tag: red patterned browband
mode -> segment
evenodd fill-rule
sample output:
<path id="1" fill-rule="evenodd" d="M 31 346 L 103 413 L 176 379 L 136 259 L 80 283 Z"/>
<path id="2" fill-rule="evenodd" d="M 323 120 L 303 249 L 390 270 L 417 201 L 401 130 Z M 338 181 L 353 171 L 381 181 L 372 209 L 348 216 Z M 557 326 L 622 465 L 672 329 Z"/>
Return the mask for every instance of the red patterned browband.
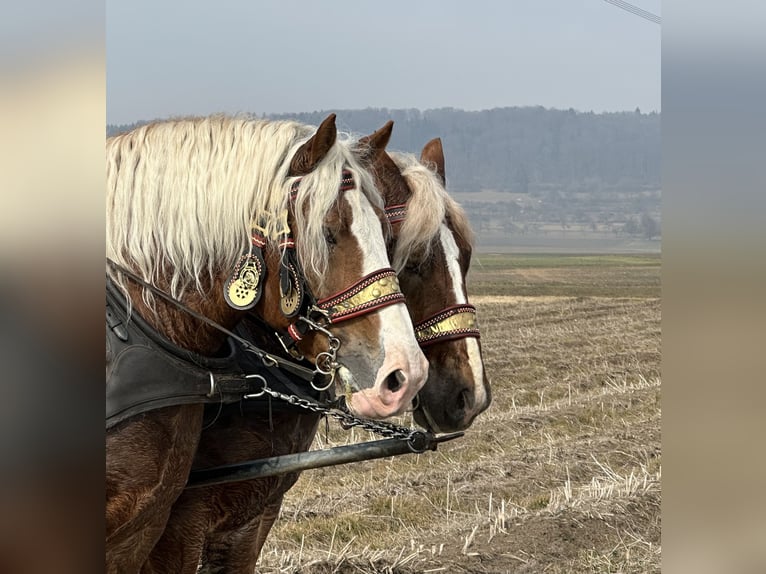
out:
<path id="1" fill-rule="evenodd" d="M 278 244 L 279 248 L 282 249 L 290 248 L 293 249 L 295 248 L 295 241 L 291 234 L 282 236 Z"/>
<path id="2" fill-rule="evenodd" d="M 251 232 L 251 241 L 254 246 L 260 249 L 264 248 L 267 244 L 267 240 L 263 232 L 259 229 L 254 227 Z"/>
<path id="3" fill-rule="evenodd" d="M 469 304 L 460 304 L 448 308 L 419 323 L 415 326 L 416 338 L 421 347 L 441 341 L 470 337 L 480 337 L 476 316 L 476 310 L 474 306 Z"/>
<path id="4" fill-rule="evenodd" d="M 342 173 L 341 181 L 339 187 L 339 191 L 346 191 L 355 188 L 355 183 L 353 175 L 351 171 L 344 169 Z M 297 178 L 291 185 L 291 201 L 296 199 L 300 183 L 303 178 Z"/>
<path id="5" fill-rule="evenodd" d="M 407 208 L 406 204 L 398 204 L 400 205 L 387 206 L 385 209 L 385 213 L 388 220 L 391 224 L 397 223 L 402 221 L 406 218 Z"/>
<path id="6" fill-rule="evenodd" d="M 397 276 L 394 270 L 390 268 L 384 268 L 369 274 L 344 291 L 319 301 L 315 304 L 318 308 L 328 313 L 330 323 L 338 323 L 373 311 L 386 306 L 406 301 L 400 290 Z"/>

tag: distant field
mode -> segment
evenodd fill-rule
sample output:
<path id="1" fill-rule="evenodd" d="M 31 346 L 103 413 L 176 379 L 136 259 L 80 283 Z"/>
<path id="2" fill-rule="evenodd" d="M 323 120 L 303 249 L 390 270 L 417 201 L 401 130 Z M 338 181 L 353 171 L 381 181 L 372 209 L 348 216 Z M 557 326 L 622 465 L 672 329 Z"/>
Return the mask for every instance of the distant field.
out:
<path id="1" fill-rule="evenodd" d="M 579 254 L 575 255 L 550 253 L 530 254 L 523 254 L 487 253 L 485 254 L 477 254 L 473 259 L 473 268 L 479 273 L 489 268 L 495 269 L 534 268 L 544 267 L 549 268 L 597 267 L 606 268 L 618 266 L 639 267 L 654 267 L 660 264 L 660 254 Z"/>
<path id="2" fill-rule="evenodd" d="M 657 254 L 623 255 L 498 254 L 480 254 L 475 257 L 467 280 L 470 295 L 580 296 L 625 297 L 660 297 L 660 278 L 661 256 Z"/>
<path id="3" fill-rule="evenodd" d="M 468 286 L 479 313 L 485 362 L 492 381 L 493 404 L 459 440 L 441 445 L 438 451 L 305 472 L 287 496 L 281 516 L 261 556 L 260 571 L 270 573 L 410 574 L 430 572 L 463 573 L 660 573 L 661 549 L 660 335 L 659 256 L 480 255 L 476 255 Z M 320 433 L 315 448 L 367 439 L 359 433 L 347 433 L 331 425 L 329 434 Z"/>

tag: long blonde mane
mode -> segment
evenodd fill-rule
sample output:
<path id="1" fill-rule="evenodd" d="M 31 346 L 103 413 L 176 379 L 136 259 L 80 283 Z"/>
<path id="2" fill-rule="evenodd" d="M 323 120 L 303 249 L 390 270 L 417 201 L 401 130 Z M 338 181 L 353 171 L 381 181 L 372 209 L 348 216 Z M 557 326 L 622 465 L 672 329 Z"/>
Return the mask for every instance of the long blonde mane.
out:
<path id="1" fill-rule="evenodd" d="M 418 160 L 414 155 L 397 152 L 389 152 L 390 156 L 407 182 L 413 194 L 407 204 L 407 214 L 401 226 L 392 263 L 397 272 L 403 270 L 408 261 L 415 255 L 422 260 L 428 256 L 434 239 L 438 234 L 441 225 L 445 220 L 449 220 L 453 233 L 459 235 L 469 244 L 473 244 L 473 234 L 464 210 L 447 192 L 437 174 Z"/>
<path id="2" fill-rule="evenodd" d="M 187 289 L 202 290 L 202 280 L 232 269 L 240 255 L 249 247 L 252 222 L 262 218 L 270 235 L 277 231 L 279 216 L 288 206 L 291 185 L 295 178 L 287 178 L 290 161 L 299 147 L 315 133 L 316 128 L 289 121 L 269 121 L 239 117 L 214 116 L 171 120 L 149 124 L 107 140 L 106 256 L 118 263 L 133 270 L 153 284 L 164 283 L 174 297 L 181 297 Z M 309 281 L 320 282 L 327 269 L 328 252 L 322 226 L 325 215 L 337 199 L 343 168 L 350 169 L 358 186 L 373 204 L 381 207 L 382 201 L 371 177 L 352 153 L 352 143 L 348 135 L 340 133 L 335 144 L 313 172 L 302 178 L 295 206 L 295 226 L 301 229 L 298 256 Z M 120 284 L 120 277 L 111 276 Z"/>

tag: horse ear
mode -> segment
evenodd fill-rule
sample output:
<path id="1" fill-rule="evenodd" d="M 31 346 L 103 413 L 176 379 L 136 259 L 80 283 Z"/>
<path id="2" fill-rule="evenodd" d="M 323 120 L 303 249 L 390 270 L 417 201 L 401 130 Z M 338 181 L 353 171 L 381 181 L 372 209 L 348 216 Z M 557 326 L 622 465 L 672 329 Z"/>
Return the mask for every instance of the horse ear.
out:
<path id="1" fill-rule="evenodd" d="M 384 151 L 390 139 L 394 123 L 391 119 L 386 124 L 371 135 L 360 138 L 357 148 L 358 153 L 357 155 L 361 161 L 372 164 Z"/>
<path id="2" fill-rule="evenodd" d="M 446 185 L 445 166 L 445 162 L 442 144 L 440 138 L 435 138 L 427 143 L 424 147 L 421 153 L 421 163 L 426 165 L 431 164 L 435 166 L 437 175 L 441 178 L 442 185 Z"/>
<path id="3" fill-rule="evenodd" d="M 302 176 L 307 174 L 314 170 L 320 161 L 323 159 L 335 142 L 337 135 L 337 129 L 335 123 L 336 115 L 332 112 L 319 126 L 316 133 L 298 149 L 291 161 L 288 176 Z"/>

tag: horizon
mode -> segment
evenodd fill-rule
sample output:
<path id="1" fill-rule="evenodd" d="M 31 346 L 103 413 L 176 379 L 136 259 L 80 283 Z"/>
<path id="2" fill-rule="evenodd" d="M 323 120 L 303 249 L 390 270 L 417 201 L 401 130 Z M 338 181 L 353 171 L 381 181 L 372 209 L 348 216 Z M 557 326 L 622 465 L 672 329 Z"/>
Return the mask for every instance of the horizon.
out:
<path id="1" fill-rule="evenodd" d="M 572 108 L 565 108 L 548 107 L 540 105 L 521 105 L 517 106 L 498 106 L 490 108 L 476 109 L 465 109 L 448 106 L 422 109 L 418 108 L 367 107 L 361 108 L 326 109 L 284 112 L 263 113 L 249 112 L 245 111 L 232 114 L 225 112 L 215 112 L 203 115 L 182 115 L 139 119 L 134 121 L 119 123 L 107 122 L 106 127 L 115 127 L 136 125 L 168 120 L 216 115 L 224 115 L 250 117 L 257 119 L 279 116 L 294 116 L 304 114 L 323 114 L 366 111 L 370 110 L 375 111 L 398 112 L 414 110 L 421 113 L 449 110 L 457 112 L 476 113 L 498 110 L 511 109 L 520 109 L 541 108 L 545 111 L 572 112 L 577 114 L 590 115 L 630 114 L 635 113 L 637 109 L 641 115 L 662 115 L 661 110 L 645 111 L 639 108 L 628 110 L 606 110 L 602 111 L 586 110 L 580 110 Z"/>

